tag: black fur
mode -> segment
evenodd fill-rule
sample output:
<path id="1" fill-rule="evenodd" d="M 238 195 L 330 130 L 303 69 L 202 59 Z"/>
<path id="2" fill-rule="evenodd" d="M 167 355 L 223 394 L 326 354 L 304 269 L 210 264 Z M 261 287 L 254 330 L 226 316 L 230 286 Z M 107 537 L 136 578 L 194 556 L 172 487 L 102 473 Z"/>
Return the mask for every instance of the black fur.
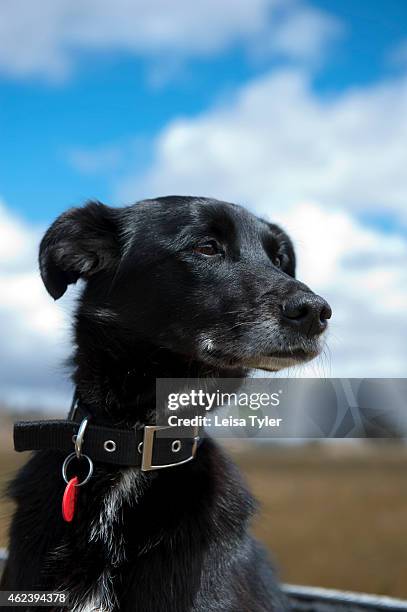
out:
<path id="1" fill-rule="evenodd" d="M 244 376 L 252 366 L 273 370 L 314 357 L 320 349 L 320 338 L 331 312 L 327 304 L 294 278 L 295 260 L 291 241 L 280 228 L 255 217 L 236 205 L 202 198 L 166 197 L 125 208 L 111 208 L 94 202 L 60 216 L 45 234 L 40 249 L 40 269 L 47 290 L 57 300 L 79 277 L 86 280 L 75 319 L 74 381 L 81 401 L 96 415 L 97 422 L 129 427 L 154 422 L 155 377 Z M 93 595 L 100 609 L 142 612 L 262 612 L 289 609 L 263 551 L 249 534 L 248 527 L 255 505 L 233 464 L 210 439 L 205 439 L 192 463 L 162 471 L 143 473 L 127 468 L 97 465 L 92 480 L 80 490 L 77 516 L 72 524 L 63 523 L 60 508 L 64 485 L 60 472 L 63 456 L 57 452 L 36 452 L 11 485 L 9 492 L 18 505 L 10 532 L 10 554 L 2 585 L 3 589 L 66 589 L 78 610 Z"/>

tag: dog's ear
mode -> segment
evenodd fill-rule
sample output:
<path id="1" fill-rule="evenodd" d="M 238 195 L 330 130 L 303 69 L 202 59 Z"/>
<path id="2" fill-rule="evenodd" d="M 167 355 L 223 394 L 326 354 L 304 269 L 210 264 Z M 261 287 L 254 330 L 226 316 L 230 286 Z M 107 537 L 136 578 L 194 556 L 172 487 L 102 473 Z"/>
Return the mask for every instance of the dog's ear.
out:
<path id="1" fill-rule="evenodd" d="M 112 269 L 117 265 L 120 257 L 118 218 L 119 209 L 114 209 L 97 202 L 90 202 L 85 207 L 71 209 L 59 216 L 47 231 L 41 242 L 39 252 L 39 261 L 41 276 L 47 290 L 55 300 L 61 297 L 65 292 L 69 284 L 74 283 L 80 278 L 87 279 L 97 272 Z"/>

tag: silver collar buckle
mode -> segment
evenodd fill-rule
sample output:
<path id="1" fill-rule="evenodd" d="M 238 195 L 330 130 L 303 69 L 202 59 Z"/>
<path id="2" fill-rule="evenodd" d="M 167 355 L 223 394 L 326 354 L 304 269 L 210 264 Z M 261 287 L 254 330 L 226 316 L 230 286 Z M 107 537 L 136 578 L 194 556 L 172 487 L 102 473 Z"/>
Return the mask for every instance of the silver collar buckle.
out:
<path id="1" fill-rule="evenodd" d="M 193 432 L 193 443 L 190 456 L 186 459 L 168 464 L 161 464 L 155 465 L 152 463 L 153 459 L 154 444 L 156 439 L 155 435 L 157 431 L 163 430 L 165 429 L 174 430 L 175 428 L 171 426 L 144 426 L 144 437 L 143 442 L 139 444 L 138 450 L 142 455 L 141 471 L 148 471 L 174 467 L 187 463 L 195 457 L 199 439 L 199 427 L 195 426 L 191 428 Z M 171 451 L 175 453 L 179 452 L 181 445 L 181 440 L 174 440 L 172 444 Z"/>

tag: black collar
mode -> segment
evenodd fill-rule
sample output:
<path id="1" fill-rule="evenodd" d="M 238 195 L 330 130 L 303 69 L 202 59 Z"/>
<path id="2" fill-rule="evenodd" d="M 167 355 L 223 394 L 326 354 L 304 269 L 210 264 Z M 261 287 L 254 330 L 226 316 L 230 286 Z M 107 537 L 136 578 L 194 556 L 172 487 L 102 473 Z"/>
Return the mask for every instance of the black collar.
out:
<path id="1" fill-rule="evenodd" d="M 94 462 L 98 462 L 139 468 L 143 471 L 147 471 L 173 467 L 189 462 L 195 457 L 199 439 L 199 427 L 145 426 L 141 428 L 123 429 L 94 425 L 88 412 L 76 403 L 67 420 L 21 421 L 14 424 L 14 446 L 16 451 L 55 449 L 69 453 L 74 450 L 75 437 L 84 418 L 89 418 L 83 437 L 82 452 Z"/>

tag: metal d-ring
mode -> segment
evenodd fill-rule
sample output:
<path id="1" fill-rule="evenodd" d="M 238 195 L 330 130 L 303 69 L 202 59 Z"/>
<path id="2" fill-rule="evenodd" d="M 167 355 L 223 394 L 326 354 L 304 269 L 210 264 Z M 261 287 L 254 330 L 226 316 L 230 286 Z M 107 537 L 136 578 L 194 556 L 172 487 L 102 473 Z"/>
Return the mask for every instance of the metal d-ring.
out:
<path id="1" fill-rule="evenodd" d="M 76 434 L 74 442 L 75 448 L 75 452 L 77 459 L 80 459 L 82 454 L 82 449 L 84 438 L 85 431 L 88 424 L 88 417 L 85 417 L 80 424 L 77 435 Z"/>
<path id="2" fill-rule="evenodd" d="M 67 469 L 69 465 L 73 459 L 77 459 L 76 453 L 73 452 L 67 456 L 64 461 L 62 467 L 62 475 L 65 482 L 68 483 L 69 481 L 67 475 Z M 84 480 L 76 485 L 76 487 L 80 487 L 87 483 L 90 479 L 93 473 L 93 463 L 91 459 L 86 455 L 82 454 L 80 457 L 81 459 L 83 458 L 87 460 L 89 465 L 89 470 L 88 474 Z"/>

